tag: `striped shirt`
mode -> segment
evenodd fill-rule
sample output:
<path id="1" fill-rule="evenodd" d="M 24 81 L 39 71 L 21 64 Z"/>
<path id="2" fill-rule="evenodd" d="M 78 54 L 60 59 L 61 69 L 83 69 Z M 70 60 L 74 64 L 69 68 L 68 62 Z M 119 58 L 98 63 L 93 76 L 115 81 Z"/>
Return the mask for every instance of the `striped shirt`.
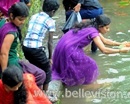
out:
<path id="1" fill-rule="evenodd" d="M 44 12 L 39 12 L 41 13 L 38 13 L 32 16 L 29 22 L 29 26 L 27 32 L 27 34 L 24 40 L 23 45 L 29 48 L 38 48 L 42 46 L 43 40 L 45 37 L 46 32 L 48 31 L 50 32 L 54 32 L 55 30 L 55 21 L 50 17 L 49 16 L 49 15 Z"/>

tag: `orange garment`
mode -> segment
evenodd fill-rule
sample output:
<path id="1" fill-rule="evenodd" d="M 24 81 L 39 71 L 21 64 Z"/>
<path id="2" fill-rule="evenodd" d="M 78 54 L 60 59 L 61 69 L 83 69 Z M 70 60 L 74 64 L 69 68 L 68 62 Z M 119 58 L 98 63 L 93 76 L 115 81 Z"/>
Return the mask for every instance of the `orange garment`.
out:
<path id="1" fill-rule="evenodd" d="M 35 77 L 31 74 L 25 73 L 27 74 L 23 74 L 25 87 L 26 87 L 28 96 L 27 97 L 27 104 L 52 104 L 47 97 L 40 88 L 36 85 L 35 78 Z M 4 86 L 2 82 L 2 80 L 0 80 L 0 104 L 14 104 L 14 96 L 12 91 L 8 92 L 6 91 Z"/>
<path id="2" fill-rule="evenodd" d="M 28 96 L 27 100 L 27 104 L 52 104 L 42 90 L 36 85 L 35 78 L 32 74 L 24 74 L 24 83 L 27 90 Z"/>

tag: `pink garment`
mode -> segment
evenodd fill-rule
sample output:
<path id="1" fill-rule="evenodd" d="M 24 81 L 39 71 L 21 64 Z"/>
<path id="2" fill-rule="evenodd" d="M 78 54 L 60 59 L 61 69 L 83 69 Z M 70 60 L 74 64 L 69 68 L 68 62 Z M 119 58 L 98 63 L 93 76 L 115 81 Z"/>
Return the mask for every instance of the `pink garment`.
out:
<path id="1" fill-rule="evenodd" d="M 18 0 L 0 0 L 0 11 L 2 11 L 2 12 L 6 17 L 8 14 L 8 9 L 15 3 L 20 1 Z"/>

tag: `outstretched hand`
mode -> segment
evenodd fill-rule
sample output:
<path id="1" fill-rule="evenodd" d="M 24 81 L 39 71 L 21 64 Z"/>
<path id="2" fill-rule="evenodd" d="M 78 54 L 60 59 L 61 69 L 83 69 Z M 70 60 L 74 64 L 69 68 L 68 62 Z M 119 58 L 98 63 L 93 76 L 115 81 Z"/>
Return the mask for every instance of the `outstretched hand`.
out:
<path id="1" fill-rule="evenodd" d="M 120 49 L 121 54 L 122 53 L 126 53 L 130 52 L 130 47 L 124 47 Z"/>
<path id="2" fill-rule="evenodd" d="M 130 47 L 130 42 L 124 41 L 126 42 L 122 42 L 122 45 L 125 47 Z"/>

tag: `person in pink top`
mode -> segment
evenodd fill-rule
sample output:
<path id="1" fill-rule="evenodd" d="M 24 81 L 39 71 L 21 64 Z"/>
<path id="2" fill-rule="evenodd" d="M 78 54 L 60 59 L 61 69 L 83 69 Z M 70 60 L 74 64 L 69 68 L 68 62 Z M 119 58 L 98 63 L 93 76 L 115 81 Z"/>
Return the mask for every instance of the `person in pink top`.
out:
<path id="1" fill-rule="evenodd" d="M 8 9 L 15 3 L 20 1 L 18 0 L 0 0 L 0 10 L 1 10 L 3 14 L 7 16 L 8 12 Z"/>

